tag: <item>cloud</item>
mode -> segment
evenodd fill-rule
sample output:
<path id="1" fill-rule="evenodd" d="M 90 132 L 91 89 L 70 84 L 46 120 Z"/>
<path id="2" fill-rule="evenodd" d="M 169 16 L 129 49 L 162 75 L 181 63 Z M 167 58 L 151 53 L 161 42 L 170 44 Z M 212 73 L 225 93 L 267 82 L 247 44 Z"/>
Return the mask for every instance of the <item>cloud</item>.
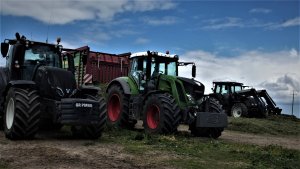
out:
<path id="1" fill-rule="evenodd" d="M 281 26 L 283 27 L 298 26 L 300 25 L 300 17 L 295 18 L 291 19 L 290 19 L 282 23 Z"/>
<path id="2" fill-rule="evenodd" d="M 300 68 L 300 60 L 299 51 L 296 52 L 298 56 L 295 56 L 295 49 L 291 49 L 289 50 L 284 50 L 272 52 L 266 52 L 255 50 L 242 52 L 238 55 L 234 57 L 229 57 L 217 55 L 203 50 L 191 51 L 187 52 L 180 57 L 181 60 L 186 61 L 195 61 L 197 68 L 197 79 L 205 84 L 206 88 L 206 93 L 209 93 L 212 86 L 212 81 L 217 80 L 226 80 L 243 82 L 246 85 L 252 86 L 258 89 L 266 89 L 276 102 L 281 103 L 288 103 L 292 90 L 299 91 L 300 77 L 299 66 Z M 180 67 L 180 74 L 182 76 L 191 77 L 191 69 Z"/>
<path id="3" fill-rule="evenodd" d="M 243 24 L 242 19 L 233 17 L 225 17 L 227 18 L 211 19 L 203 21 L 203 24 L 207 26 L 203 26 L 202 29 L 220 29 L 236 27 L 244 27 L 244 22 Z"/>
<path id="4" fill-rule="evenodd" d="M 204 20 L 200 25 L 201 29 L 208 30 L 216 30 L 234 28 L 262 28 L 268 30 L 273 30 L 285 28 L 295 26 L 299 26 L 300 24 L 300 17 L 289 19 L 283 22 L 269 22 L 254 18 L 250 19 L 246 19 L 234 17 L 225 17 L 223 18 L 216 18 Z M 196 29 L 190 29 L 193 30 L 198 30 Z"/>
<path id="5" fill-rule="evenodd" d="M 166 25 L 171 25 L 177 23 L 179 20 L 179 18 L 171 16 L 165 16 L 161 18 L 145 17 L 141 19 L 147 24 L 155 26 Z"/>
<path id="6" fill-rule="evenodd" d="M 22 1 L 16 0 L 10 0 L 1 2 L 1 11 L 3 15 L 22 16 L 30 17 L 45 23 L 52 24 L 66 24 L 71 23 L 75 21 L 82 20 L 91 20 L 110 21 L 114 19 L 115 15 L 126 12 L 141 12 L 157 10 L 167 10 L 175 8 L 176 4 L 169 0 L 163 1 L 152 0 L 148 1 L 130 0 L 119 0 L 103 1 L 87 0 L 83 1 L 71 0 L 57 0 L 49 1 L 27 0 Z"/>
<path id="7" fill-rule="evenodd" d="M 260 13 L 267 14 L 271 12 L 272 10 L 264 8 L 254 8 L 252 9 L 248 12 L 253 13 Z"/>
<path id="8" fill-rule="evenodd" d="M 151 40 L 144 38 L 137 38 L 134 43 L 137 44 L 145 44 L 149 42 Z"/>

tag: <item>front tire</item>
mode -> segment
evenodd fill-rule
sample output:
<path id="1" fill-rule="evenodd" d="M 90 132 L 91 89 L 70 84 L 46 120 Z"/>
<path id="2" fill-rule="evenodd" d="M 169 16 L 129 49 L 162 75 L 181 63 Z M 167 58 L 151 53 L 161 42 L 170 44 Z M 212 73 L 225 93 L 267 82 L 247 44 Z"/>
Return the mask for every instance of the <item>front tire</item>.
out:
<path id="1" fill-rule="evenodd" d="M 221 136 L 221 134 L 224 129 L 225 128 L 215 127 L 216 128 L 208 127 L 203 127 L 197 128 L 196 125 L 196 121 L 195 119 L 193 123 L 189 125 L 189 129 L 191 130 L 191 134 L 197 137 L 208 137 L 216 139 Z M 203 103 L 201 107 L 202 107 L 202 111 L 208 110 L 210 112 L 221 113 L 223 112 L 222 107 L 218 101 L 214 98 L 209 98 Z M 208 105 L 207 109 L 206 107 L 205 109 L 205 105 Z"/>
<path id="2" fill-rule="evenodd" d="M 107 114 L 107 120 L 108 126 L 112 126 L 117 127 L 130 129 L 134 128 L 134 127 L 137 122 L 138 121 L 129 119 L 129 95 L 126 95 L 123 90 L 119 85 L 113 85 L 108 89 Z"/>
<path id="3" fill-rule="evenodd" d="M 148 133 L 163 134 L 168 134 L 172 133 L 176 131 L 179 124 L 180 118 L 181 120 L 180 114 L 180 110 L 174 98 L 169 94 L 151 94 L 147 99 L 145 103 L 143 114 L 143 122 L 145 130 Z"/>
<path id="4" fill-rule="evenodd" d="M 37 132 L 39 128 L 40 112 L 40 107 L 39 96 L 36 90 L 28 89 L 23 89 L 11 87 L 9 90 L 7 95 L 5 104 L 4 125 L 4 131 L 7 138 L 12 140 L 21 139 L 29 139 L 34 137 Z"/>
<path id="5" fill-rule="evenodd" d="M 248 115 L 248 110 L 245 104 L 243 103 L 236 103 L 232 106 L 231 111 L 231 113 L 232 117 L 237 118 L 243 117 L 247 117 Z"/>

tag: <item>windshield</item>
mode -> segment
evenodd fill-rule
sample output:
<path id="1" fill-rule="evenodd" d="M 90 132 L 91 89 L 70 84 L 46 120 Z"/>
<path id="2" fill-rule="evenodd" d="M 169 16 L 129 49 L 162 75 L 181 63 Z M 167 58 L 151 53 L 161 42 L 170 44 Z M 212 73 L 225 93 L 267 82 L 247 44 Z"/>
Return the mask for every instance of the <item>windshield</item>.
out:
<path id="1" fill-rule="evenodd" d="M 234 89 L 235 92 L 240 91 L 242 90 L 242 86 L 235 86 L 235 91 Z"/>
<path id="2" fill-rule="evenodd" d="M 174 76 L 177 76 L 177 62 L 173 60 L 161 59 L 154 58 L 153 57 L 151 66 L 151 70 L 152 74 L 156 69 L 156 72 L 163 74 Z"/>
<path id="3" fill-rule="evenodd" d="M 25 51 L 25 64 L 28 63 L 32 65 L 33 64 L 43 63 L 44 64 L 48 66 L 58 67 L 62 67 L 60 65 L 60 58 L 58 54 L 54 49 L 49 46 L 45 46 L 37 45 L 30 48 Z"/>

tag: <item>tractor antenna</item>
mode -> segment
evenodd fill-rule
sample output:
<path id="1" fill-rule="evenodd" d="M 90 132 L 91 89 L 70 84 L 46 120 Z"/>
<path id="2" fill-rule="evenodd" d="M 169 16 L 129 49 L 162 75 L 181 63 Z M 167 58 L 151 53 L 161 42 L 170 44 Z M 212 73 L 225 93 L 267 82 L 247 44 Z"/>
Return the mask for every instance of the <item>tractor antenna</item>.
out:
<path id="1" fill-rule="evenodd" d="M 49 19 L 47 25 L 47 32 L 46 43 L 48 43 L 48 38 L 50 27 L 50 26 L 52 19 L 52 7 L 51 9 Z"/>

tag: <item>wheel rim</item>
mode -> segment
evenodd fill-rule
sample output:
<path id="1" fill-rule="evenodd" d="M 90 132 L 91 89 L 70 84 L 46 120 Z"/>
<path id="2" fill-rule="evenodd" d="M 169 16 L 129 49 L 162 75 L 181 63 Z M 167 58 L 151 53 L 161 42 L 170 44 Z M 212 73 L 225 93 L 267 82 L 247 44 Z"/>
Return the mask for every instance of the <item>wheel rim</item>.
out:
<path id="1" fill-rule="evenodd" d="M 235 108 L 234 108 L 232 113 L 233 117 L 241 117 L 242 113 L 242 109 L 239 107 Z"/>
<path id="2" fill-rule="evenodd" d="M 117 94 L 113 94 L 110 98 L 109 100 L 108 107 L 108 116 L 110 121 L 114 122 L 118 120 L 120 115 L 121 109 L 121 104 L 119 96 Z"/>
<path id="3" fill-rule="evenodd" d="M 158 107 L 159 106 L 153 105 L 152 105 L 148 108 L 147 113 L 147 124 L 150 129 L 156 129 L 158 127 L 160 119 L 159 114 L 160 116 L 160 111 Z"/>
<path id="4" fill-rule="evenodd" d="M 15 107 L 13 98 L 11 98 L 8 103 L 6 111 L 6 125 L 7 129 L 11 129 L 11 128 L 13 124 L 15 112 Z"/>

